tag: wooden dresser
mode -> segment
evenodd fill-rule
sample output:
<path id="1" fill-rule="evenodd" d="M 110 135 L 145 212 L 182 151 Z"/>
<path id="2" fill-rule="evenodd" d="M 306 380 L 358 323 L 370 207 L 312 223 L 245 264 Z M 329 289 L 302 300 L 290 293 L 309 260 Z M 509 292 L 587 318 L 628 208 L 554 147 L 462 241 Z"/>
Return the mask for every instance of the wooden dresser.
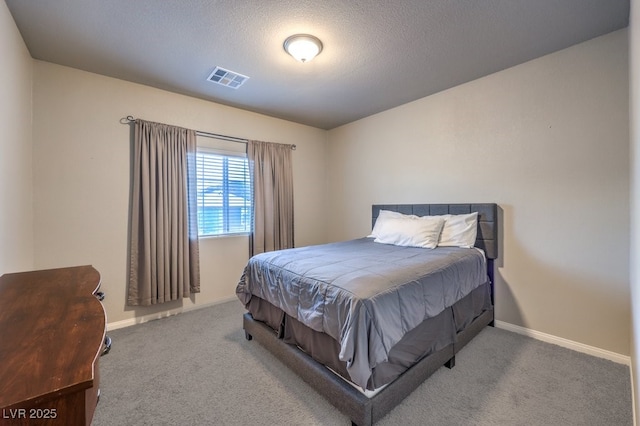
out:
<path id="1" fill-rule="evenodd" d="M 99 360 L 105 335 L 106 317 L 102 304 L 94 295 L 100 285 L 100 274 L 91 266 L 76 267 L 9 274 L 0 277 L 0 425 L 62 425 L 69 426 L 90 424 L 97 403 L 99 386 Z"/>

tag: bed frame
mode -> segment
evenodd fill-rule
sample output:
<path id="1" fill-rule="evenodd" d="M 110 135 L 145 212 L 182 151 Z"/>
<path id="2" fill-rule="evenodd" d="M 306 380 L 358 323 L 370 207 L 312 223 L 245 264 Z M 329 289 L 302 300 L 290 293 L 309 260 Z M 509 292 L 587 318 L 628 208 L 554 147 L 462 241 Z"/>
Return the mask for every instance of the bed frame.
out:
<path id="1" fill-rule="evenodd" d="M 369 426 L 382 418 L 443 365 L 453 369 L 455 362 L 455 354 L 470 341 L 487 325 L 494 325 L 494 312 L 492 308 L 478 317 L 468 326 L 457 334 L 457 339 L 455 343 L 425 357 L 392 382 L 370 398 L 363 394 L 327 368 L 293 345 L 285 343 L 264 323 L 254 320 L 249 313 L 243 315 L 243 324 L 246 338 L 250 341 L 253 337 L 263 346 L 284 363 L 340 411 L 351 419 L 352 425 Z M 498 221 L 497 204 L 420 204 L 372 205 L 372 225 L 382 209 L 421 216 L 432 215 L 478 213 L 478 232 L 475 246 L 484 250 L 487 258 L 487 272 L 491 282 L 491 300 L 493 305 L 494 260 L 498 257 Z"/>

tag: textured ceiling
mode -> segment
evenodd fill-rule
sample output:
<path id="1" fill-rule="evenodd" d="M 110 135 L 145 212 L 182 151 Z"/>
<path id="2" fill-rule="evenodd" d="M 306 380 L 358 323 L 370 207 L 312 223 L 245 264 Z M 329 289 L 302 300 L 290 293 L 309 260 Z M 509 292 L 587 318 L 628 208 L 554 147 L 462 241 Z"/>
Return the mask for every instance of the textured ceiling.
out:
<path id="1" fill-rule="evenodd" d="M 33 58 L 193 96 L 325 129 L 329 129 L 443 90 L 627 26 L 629 17 L 629 0 L 400 0 L 393 1 L 299 0 L 162 0 L 5 0 Z M 287 55 L 282 48 L 283 41 L 294 33 L 310 33 L 322 39 L 324 50 L 313 62 L 302 64 Z M 251 77 L 242 87 L 236 90 L 205 81 L 216 65 Z"/>

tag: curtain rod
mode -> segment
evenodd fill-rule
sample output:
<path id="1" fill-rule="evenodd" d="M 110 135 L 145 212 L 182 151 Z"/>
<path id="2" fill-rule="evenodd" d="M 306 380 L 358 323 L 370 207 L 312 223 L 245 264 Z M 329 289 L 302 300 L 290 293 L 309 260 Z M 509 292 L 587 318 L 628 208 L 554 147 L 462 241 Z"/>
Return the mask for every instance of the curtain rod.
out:
<path id="1" fill-rule="evenodd" d="M 234 142 L 247 144 L 249 139 L 240 138 L 224 135 L 212 133 L 201 131 L 196 131 L 196 135 L 206 137 L 212 138 Z M 135 117 L 129 115 L 119 120 L 123 124 L 129 124 L 135 121 Z M 290 145 L 292 150 L 296 149 L 296 144 Z"/>

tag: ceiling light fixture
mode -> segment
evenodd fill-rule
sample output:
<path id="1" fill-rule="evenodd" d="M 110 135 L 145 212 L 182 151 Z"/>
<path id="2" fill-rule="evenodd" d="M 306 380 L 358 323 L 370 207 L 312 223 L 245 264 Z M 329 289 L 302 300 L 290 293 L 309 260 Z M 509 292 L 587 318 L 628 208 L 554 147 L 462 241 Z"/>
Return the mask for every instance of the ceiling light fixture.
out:
<path id="1" fill-rule="evenodd" d="M 322 51 L 323 46 L 321 41 L 317 37 L 306 34 L 297 34 L 289 37 L 285 40 L 283 46 L 285 51 L 297 60 L 304 63 L 310 61 Z"/>

